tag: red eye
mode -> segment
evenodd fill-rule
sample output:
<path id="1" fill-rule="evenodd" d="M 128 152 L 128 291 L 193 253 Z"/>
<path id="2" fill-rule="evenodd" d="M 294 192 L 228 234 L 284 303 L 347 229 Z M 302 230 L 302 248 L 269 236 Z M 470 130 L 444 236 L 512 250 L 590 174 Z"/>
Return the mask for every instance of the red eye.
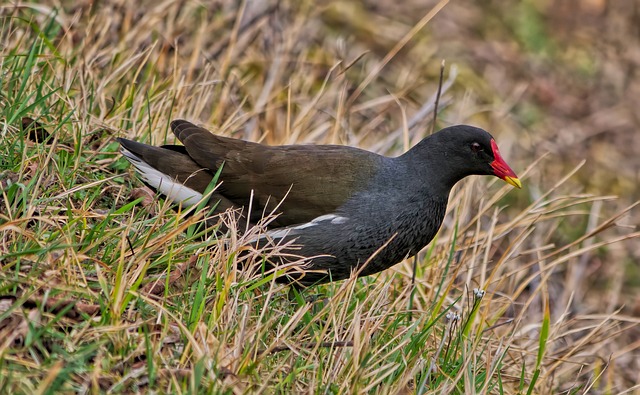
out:
<path id="1" fill-rule="evenodd" d="M 471 150 L 475 153 L 476 153 L 483 150 L 480 144 L 476 142 L 475 142 L 471 144 Z"/>

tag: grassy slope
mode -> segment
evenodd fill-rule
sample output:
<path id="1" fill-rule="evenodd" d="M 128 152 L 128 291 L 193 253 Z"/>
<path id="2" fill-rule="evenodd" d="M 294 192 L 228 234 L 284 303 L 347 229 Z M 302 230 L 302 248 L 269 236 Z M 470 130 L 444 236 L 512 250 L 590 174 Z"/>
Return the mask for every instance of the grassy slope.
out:
<path id="1" fill-rule="evenodd" d="M 143 8 L 106 1 L 96 10 L 80 5 L 52 12 L 46 5 L 2 10 L 0 183 L 0 334 L 0 392 L 93 391 L 127 392 L 155 388 L 162 392 L 293 392 L 469 393 L 474 391 L 494 393 L 620 391 L 634 383 L 633 360 L 638 344 L 628 342 L 639 320 L 598 298 L 588 297 L 589 277 L 600 275 L 590 262 L 625 262 L 620 240 L 639 238 L 632 228 L 615 226 L 624 216 L 612 197 L 576 193 L 572 162 L 551 180 L 541 176 L 555 162 L 548 157 L 529 162 L 513 159 L 520 143 L 514 134 L 496 133 L 505 155 L 524 174 L 525 190 L 518 191 L 486 177 L 468 180 L 454 190 L 447 219 L 436 241 L 420 255 L 416 288 L 411 287 L 411 261 L 404 262 L 377 276 L 314 288 L 293 298 L 270 278 L 234 270 L 243 239 L 200 241 L 193 225 L 199 219 L 174 212 L 163 200 L 149 200 L 117 150 L 116 135 L 157 143 L 169 140 L 168 123 L 174 117 L 190 119 L 223 134 L 276 144 L 296 142 L 343 143 L 395 155 L 430 131 L 430 115 L 409 130 L 406 125 L 420 108 L 431 109 L 440 62 L 428 27 L 410 34 L 411 42 L 399 51 L 392 49 L 417 23 L 418 18 L 391 18 L 356 5 L 336 4 L 320 8 L 306 2 L 283 2 L 275 9 L 256 3 L 239 11 L 231 2 L 221 7 L 150 2 Z M 504 105 L 469 90 L 477 79 L 463 63 L 452 86 L 446 85 L 441 104 L 441 123 L 471 122 L 488 127 L 501 122 Z M 36 119 L 43 128 L 37 143 L 27 137 L 36 131 L 23 126 L 25 116 Z M 302 298 L 320 294 L 318 303 L 305 303 Z M 487 291 L 482 299 L 474 297 L 474 287 Z"/>

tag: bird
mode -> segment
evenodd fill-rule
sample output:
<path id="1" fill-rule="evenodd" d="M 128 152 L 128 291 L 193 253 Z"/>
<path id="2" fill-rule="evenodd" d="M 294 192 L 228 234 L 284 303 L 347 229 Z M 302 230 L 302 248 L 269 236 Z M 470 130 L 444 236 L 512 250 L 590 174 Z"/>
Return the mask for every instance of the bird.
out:
<path id="1" fill-rule="evenodd" d="M 490 133 L 480 128 L 467 125 L 450 126 L 429 135 L 403 154 L 396 157 L 389 157 L 354 147 L 339 145 L 293 145 L 271 146 L 213 134 L 208 130 L 185 120 L 173 120 L 169 126 L 182 145 L 153 146 L 118 137 L 123 156 L 132 164 L 143 182 L 167 198 L 184 206 L 193 206 L 202 200 L 207 188 L 217 174 L 220 184 L 211 195 L 208 202 L 216 215 L 233 208 L 242 210 L 242 220 L 252 225 L 259 222 L 264 212 L 277 211 L 277 216 L 268 225 L 265 233 L 251 240 L 260 246 L 270 243 L 283 243 L 285 247 L 273 265 L 286 263 L 292 255 L 303 259 L 297 270 L 278 277 L 277 281 L 303 287 L 346 279 L 355 274 L 359 277 L 378 273 L 419 252 L 435 237 L 445 217 L 450 191 L 456 183 L 470 175 L 493 175 L 518 188 L 522 187 L 520 180 L 501 156 L 497 143 Z"/>

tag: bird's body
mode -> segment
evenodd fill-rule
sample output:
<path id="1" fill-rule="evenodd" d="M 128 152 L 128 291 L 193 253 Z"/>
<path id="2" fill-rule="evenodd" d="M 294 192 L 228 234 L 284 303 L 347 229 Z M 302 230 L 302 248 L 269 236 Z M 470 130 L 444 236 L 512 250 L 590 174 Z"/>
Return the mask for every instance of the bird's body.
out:
<path id="1" fill-rule="evenodd" d="M 416 253 L 430 242 L 437 232 L 445 215 L 449 192 L 456 182 L 468 175 L 475 174 L 497 175 L 516 186 L 520 185 L 516 176 L 500 156 L 493 139 L 485 130 L 463 125 L 445 129 L 426 138 L 406 153 L 396 158 L 390 158 L 352 147 L 331 145 L 311 145 L 269 146 L 218 136 L 188 122 L 178 120 L 171 123 L 173 131 L 184 146 L 169 146 L 155 147 L 119 138 L 123 153 L 134 165 L 145 182 L 169 198 L 190 205 L 196 204 L 221 166 L 220 184 L 209 201 L 217 204 L 216 213 L 231 208 L 243 208 L 244 220 L 254 225 L 265 213 L 277 208 L 278 215 L 270 224 L 271 228 L 265 235 L 255 240 L 261 245 L 269 241 L 284 242 L 293 241 L 293 246 L 282 252 L 308 258 L 304 267 L 304 275 L 299 273 L 282 279 L 308 285 L 347 278 L 358 269 L 361 276 L 379 272 Z M 251 213 L 246 212 L 250 203 L 252 208 Z"/>

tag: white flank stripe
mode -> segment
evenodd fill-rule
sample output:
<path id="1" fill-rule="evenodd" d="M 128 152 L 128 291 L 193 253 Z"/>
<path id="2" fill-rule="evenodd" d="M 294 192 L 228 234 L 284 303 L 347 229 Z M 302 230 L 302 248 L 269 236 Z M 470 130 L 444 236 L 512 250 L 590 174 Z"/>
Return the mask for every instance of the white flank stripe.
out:
<path id="1" fill-rule="evenodd" d="M 332 220 L 336 218 L 342 218 L 334 214 L 325 214 L 327 215 L 323 215 L 316 218 L 311 221 L 312 223 L 316 223 L 328 220 Z"/>
<path id="2" fill-rule="evenodd" d="M 334 224 L 342 224 L 344 223 L 349 219 L 346 217 L 337 216 L 331 220 L 331 223 Z"/>
<path id="3" fill-rule="evenodd" d="M 299 233 L 295 231 L 298 231 L 318 225 L 324 221 L 330 221 L 331 224 L 344 224 L 349 218 L 331 214 L 326 214 L 314 219 L 310 222 L 298 225 L 268 231 L 264 234 L 262 234 L 251 239 L 247 242 L 252 243 L 268 237 L 275 240 L 283 238 L 291 233 L 293 237 Z"/>
<path id="4" fill-rule="evenodd" d="M 329 221 L 333 224 L 341 224 L 346 222 L 349 218 L 339 216 L 334 214 L 328 214 L 320 216 L 314 219 L 310 222 L 295 226 L 291 229 L 299 230 L 315 226 L 319 224 L 324 221 Z"/>
<path id="5" fill-rule="evenodd" d="M 283 238 L 289 234 L 291 230 L 291 228 L 282 228 L 280 229 L 273 230 L 267 232 L 266 235 L 261 235 L 260 238 L 262 238 L 268 236 L 272 238 L 273 239 L 278 239 Z"/>
<path id="6" fill-rule="evenodd" d="M 312 221 L 307 223 L 305 223 L 294 227 L 291 229 L 301 230 L 307 228 L 312 227 L 317 225 L 317 222 Z"/>
<path id="7" fill-rule="evenodd" d="M 154 168 L 142 160 L 137 156 L 124 148 L 121 148 L 121 152 L 132 164 L 136 169 L 142 179 L 166 197 L 175 202 L 179 202 L 186 206 L 191 206 L 196 204 L 202 199 L 203 195 L 196 191 L 172 179 L 167 175 Z"/>

